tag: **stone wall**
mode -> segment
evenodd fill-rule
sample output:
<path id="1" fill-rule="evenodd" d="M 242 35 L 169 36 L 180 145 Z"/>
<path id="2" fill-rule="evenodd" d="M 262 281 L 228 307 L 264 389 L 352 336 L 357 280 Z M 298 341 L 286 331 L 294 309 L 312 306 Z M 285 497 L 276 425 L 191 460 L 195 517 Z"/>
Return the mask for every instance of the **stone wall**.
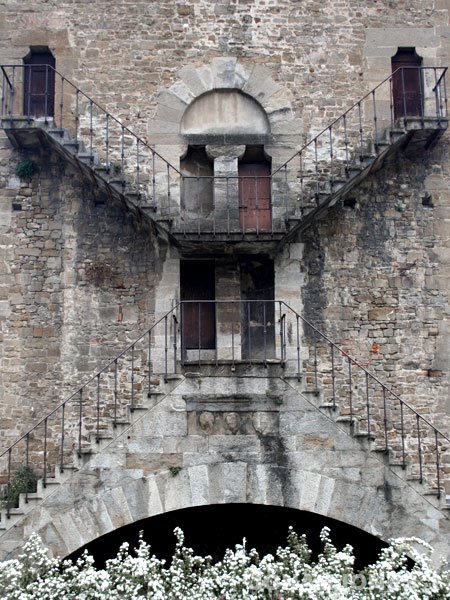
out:
<path id="1" fill-rule="evenodd" d="M 10 149 L 8 140 L 2 139 L 1 206 L 1 247 L 2 251 L 1 270 L 1 390 L 2 446 L 16 438 L 65 397 L 105 362 L 136 337 L 152 320 L 155 308 L 154 288 L 161 275 L 162 266 L 155 266 L 154 240 L 148 233 L 141 230 L 122 207 L 111 204 L 108 198 L 99 194 L 75 171 L 63 163 L 59 157 L 49 154 L 24 156 Z M 39 165 L 39 173 L 29 182 L 20 180 L 14 174 L 15 166 L 29 157 Z"/>

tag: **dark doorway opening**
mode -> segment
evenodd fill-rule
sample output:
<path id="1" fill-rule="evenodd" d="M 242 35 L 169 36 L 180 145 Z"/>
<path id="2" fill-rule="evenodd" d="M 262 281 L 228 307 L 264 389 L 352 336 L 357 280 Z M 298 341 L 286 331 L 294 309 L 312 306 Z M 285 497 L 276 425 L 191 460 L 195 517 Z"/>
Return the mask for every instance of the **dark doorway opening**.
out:
<path id="1" fill-rule="evenodd" d="M 55 93 L 55 59 L 50 50 L 46 47 L 36 46 L 38 47 L 31 47 L 28 55 L 23 59 L 24 67 L 24 115 L 31 117 L 53 117 L 54 113 L 55 103 L 54 99 Z"/>
<path id="2" fill-rule="evenodd" d="M 396 119 L 408 116 L 423 116 L 423 84 L 421 67 L 422 65 L 422 59 L 416 52 L 415 48 L 398 48 L 397 53 L 392 57 L 391 62 L 393 75 L 392 86 L 394 118 Z"/>
<path id="3" fill-rule="evenodd" d="M 243 231 L 250 231 L 263 232 L 270 231 L 272 226 L 271 201 L 271 164 L 264 152 L 263 146 L 247 146 L 245 153 L 238 165 L 239 187 L 239 206 L 240 226 Z"/>
<path id="4" fill-rule="evenodd" d="M 261 555 L 276 552 L 277 547 L 285 545 L 289 526 L 293 526 L 297 533 L 306 535 L 314 556 L 321 552 L 320 532 L 325 525 L 330 528 L 332 541 L 339 549 L 350 543 L 353 546 L 356 558 L 356 568 L 360 569 L 375 561 L 380 551 L 386 544 L 376 537 L 348 524 L 313 513 L 282 507 L 246 504 L 229 504 L 198 507 L 179 510 L 160 515 L 123 527 L 95 540 L 69 557 L 73 560 L 79 557 L 85 548 L 92 554 L 98 567 L 103 567 L 106 560 L 114 557 L 122 543 L 126 541 L 133 547 L 137 545 L 140 530 L 144 538 L 151 545 L 152 551 L 158 558 L 163 558 L 169 561 L 175 548 L 175 538 L 173 534 L 174 527 L 181 527 L 185 534 L 186 545 L 192 547 L 196 553 L 203 555 L 211 554 L 215 560 L 222 558 L 226 548 L 242 543 L 245 536 L 247 549 L 256 548 Z"/>
<path id="5" fill-rule="evenodd" d="M 191 222 L 197 223 L 198 218 L 206 218 L 210 217 L 214 209 L 213 199 L 214 181 L 214 167 L 213 162 L 208 156 L 204 146 L 189 146 L 185 155 L 180 161 L 180 169 L 183 176 L 181 194 L 181 206 L 184 214 L 188 219 L 188 223 Z"/>
<path id="6" fill-rule="evenodd" d="M 181 314 L 182 322 L 182 338 L 183 360 L 189 359 L 188 350 L 212 350 L 216 348 L 216 315 L 214 302 L 215 298 L 215 262 L 210 260 L 181 260 L 180 265 L 180 295 L 183 302 Z"/>
<path id="7" fill-rule="evenodd" d="M 275 317 L 274 294 L 274 262 L 266 256 L 251 256 L 240 260 L 240 268 L 241 298 L 243 302 L 241 306 L 242 338 L 242 359 L 247 360 L 259 360 L 275 358 Z"/>

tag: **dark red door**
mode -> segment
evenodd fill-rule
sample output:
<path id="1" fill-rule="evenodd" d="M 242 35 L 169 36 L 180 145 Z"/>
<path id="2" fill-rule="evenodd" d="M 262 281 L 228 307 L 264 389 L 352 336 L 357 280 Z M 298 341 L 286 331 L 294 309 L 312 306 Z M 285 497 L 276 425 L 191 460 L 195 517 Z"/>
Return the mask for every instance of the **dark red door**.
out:
<path id="1" fill-rule="evenodd" d="M 43 52 L 41 53 L 33 53 L 24 60 L 24 115 L 32 117 L 54 117 L 55 75 L 55 59 L 50 52 Z"/>
<path id="2" fill-rule="evenodd" d="M 405 48 L 398 50 L 397 54 L 391 59 L 393 75 L 393 81 L 392 88 L 393 98 L 394 118 L 396 119 L 407 116 L 423 116 L 422 73 L 420 68 L 422 63 L 421 57 L 417 55 L 414 48 Z"/>
<path id="3" fill-rule="evenodd" d="M 238 171 L 239 179 L 239 204 L 240 226 L 243 231 L 271 231 L 271 171 L 269 163 L 240 163 Z"/>
<path id="4" fill-rule="evenodd" d="M 215 298 L 215 265 L 213 261 L 187 260 L 180 263 L 180 276 L 182 308 L 182 344 L 184 350 L 195 349 L 215 349 L 216 343 L 215 310 L 214 302 Z"/>

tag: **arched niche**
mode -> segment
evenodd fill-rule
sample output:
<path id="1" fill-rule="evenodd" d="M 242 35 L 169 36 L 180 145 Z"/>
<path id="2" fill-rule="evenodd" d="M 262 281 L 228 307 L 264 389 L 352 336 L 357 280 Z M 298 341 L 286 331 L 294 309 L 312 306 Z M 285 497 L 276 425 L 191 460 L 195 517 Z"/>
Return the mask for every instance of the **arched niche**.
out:
<path id="1" fill-rule="evenodd" d="M 210 91 L 198 97 L 186 109 L 180 122 L 180 133 L 185 136 L 198 136 L 203 137 L 225 136 L 231 140 L 238 140 L 245 136 L 259 136 L 263 138 L 270 135 L 270 123 L 265 111 L 255 99 L 237 89 L 221 89 Z"/>

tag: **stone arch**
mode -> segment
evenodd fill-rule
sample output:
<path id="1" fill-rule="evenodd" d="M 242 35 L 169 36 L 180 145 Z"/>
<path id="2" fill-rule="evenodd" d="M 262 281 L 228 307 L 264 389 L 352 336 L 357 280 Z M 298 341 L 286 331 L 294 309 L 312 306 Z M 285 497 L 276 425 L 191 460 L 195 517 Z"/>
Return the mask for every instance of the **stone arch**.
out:
<path id="1" fill-rule="evenodd" d="M 186 109 L 183 114 L 180 125 L 180 134 L 185 135 L 200 135 L 204 134 L 237 136 L 242 135 L 255 135 L 268 136 L 270 132 L 269 119 L 259 103 L 249 95 L 235 89 L 221 89 L 207 92 L 194 100 Z"/>
<path id="2" fill-rule="evenodd" d="M 184 138 L 179 128 L 185 112 L 204 96 L 205 98 L 219 97 L 218 92 L 228 92 L 232 90 L 243 98 L 248 98 L 258 105 L 266 116 L 268 127 L 272 136 L 283 136 L 283 141 L 294 145 L 299 142 L 302 127 L 301 120 L 295 118 L 289 90 L 281 86 L 274 80 L 270 71 L 262 65 L 245 64 L 234 58 L 219 57 L 214 59 L 211 64 L 199 67 L 185 66 L 178 73 L 179 78 L 167 89 L 161 90 L 156 97 L 156 115 L 149 123 L 148 131 L 151 142 L 165 144 L 184 144 Z"/>
<path id="3" fill-rule="evenodd" d="M 395 487 L 395 482 L 388 481 L 389 471 L 385 470 L 386 484 L 376 487 L 357 487 L 351 480 L 337 479 L 316 472 L 270 464 L 251 464 L 236 461 L 197 465 L 183 468 L 176 476 L 168 470 L 138 477 L 118 464 L 116 468 L 83 470 L 61 485 L 39 505 L 27 514 L 20 528 L 11 528 L 3 537 L 3 547 L 8 549 L 7 559 L 20 549 L 24 538 L 36 531 L 53 554 L 65 557 L 99 537 L 121 527 L 165 512 L 205 505 L 229 503 L 261 504 L 293 508 L 322 515 L 358 528 L 385 541 L 392 537 L 417 536 L 432 544 L 437 553 L 445 553 L 448 548 L 445 531 L 439 529 L 443 515 L 410 487 Z"/>

